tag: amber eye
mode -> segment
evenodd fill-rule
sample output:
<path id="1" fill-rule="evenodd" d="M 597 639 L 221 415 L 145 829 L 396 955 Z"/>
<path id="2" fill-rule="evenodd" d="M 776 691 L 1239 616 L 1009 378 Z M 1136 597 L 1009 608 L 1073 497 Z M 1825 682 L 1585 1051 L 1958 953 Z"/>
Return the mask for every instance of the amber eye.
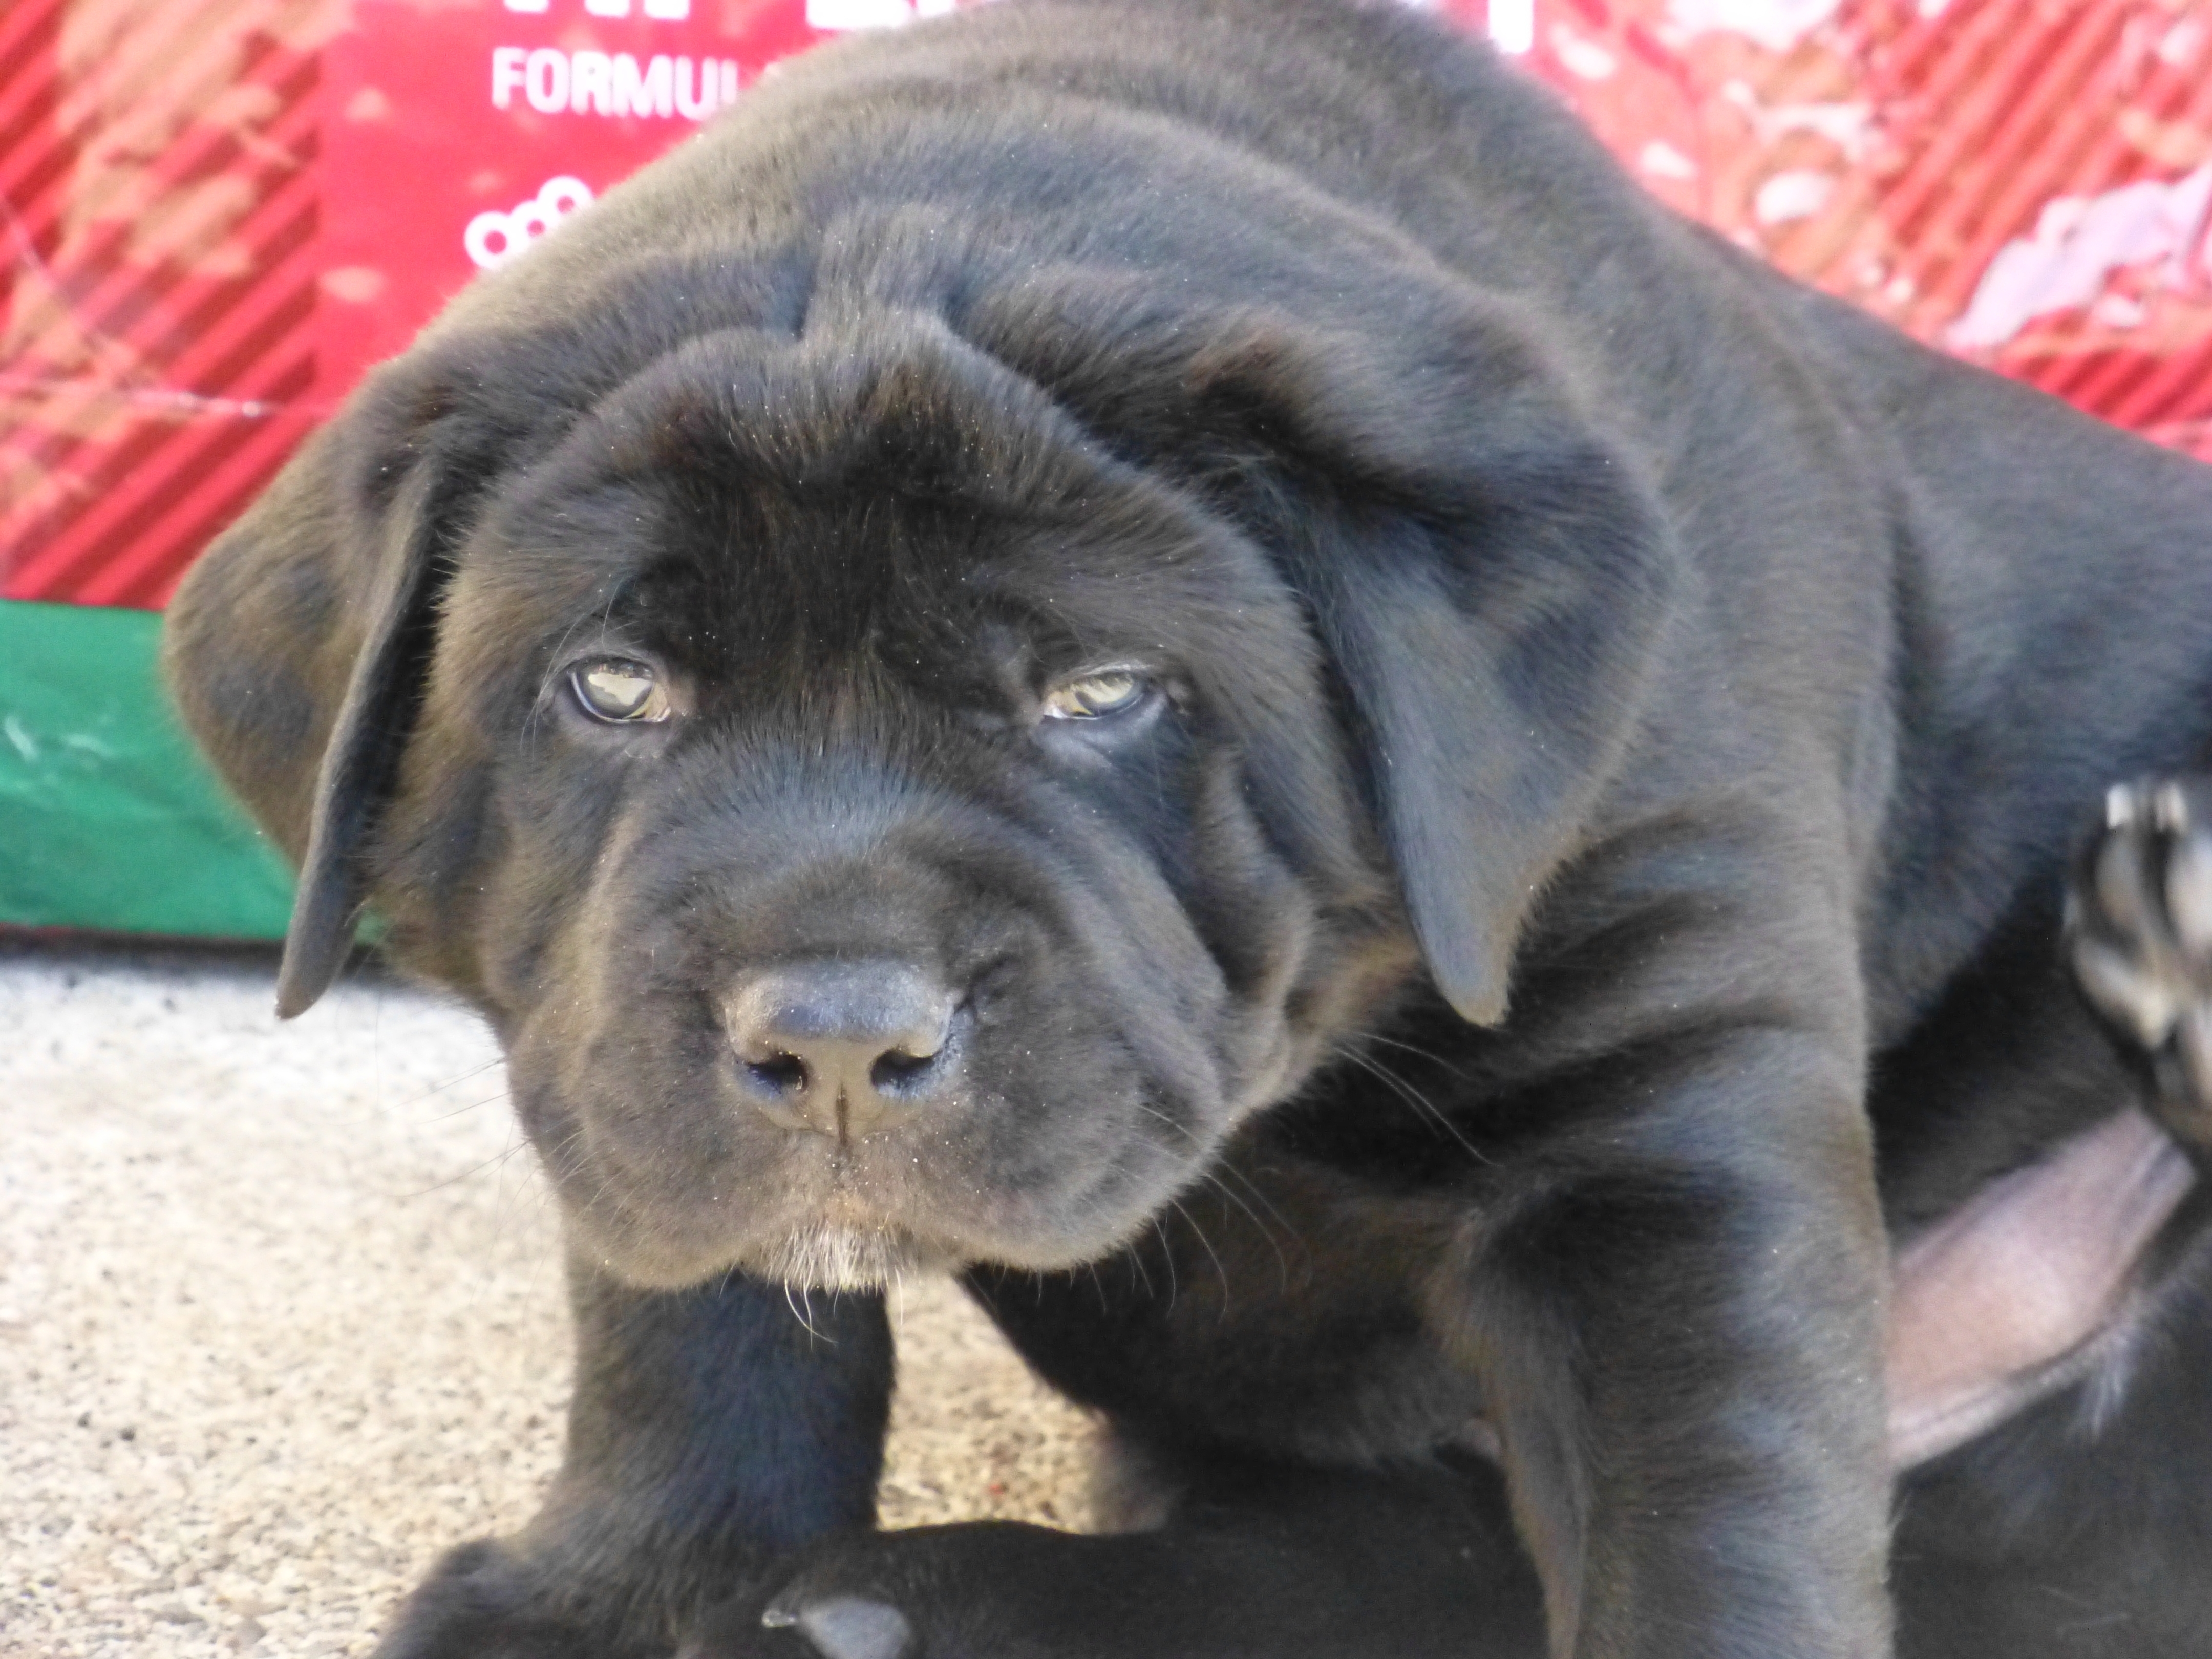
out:
<path id="1" fill-rule="evenodd" d="M 670 712 L 668 699 L 652 666 L 632 659 L 603 659 L 580 664 L 570 671 L 570 684 L 580 706 L 593 719 L 610 723 L 652 723 L 666 720 Z"/>
<path id="2" fill-rule="evenodd" d="M 1144 696 L 1147 683 L 1135 673 L 1124 671 L 1112 671 L 1065 683 L 1048 690 L 1042 703 L 1046 718 L 1059 720 L 1088 720 L 1122 712 L 1135 706 Z"/>

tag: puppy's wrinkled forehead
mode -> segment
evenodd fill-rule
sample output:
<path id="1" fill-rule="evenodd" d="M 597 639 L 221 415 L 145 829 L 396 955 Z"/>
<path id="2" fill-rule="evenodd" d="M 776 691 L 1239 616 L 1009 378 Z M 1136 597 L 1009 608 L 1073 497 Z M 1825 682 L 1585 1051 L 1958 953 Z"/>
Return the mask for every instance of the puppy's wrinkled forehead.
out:
<path id="1" fill-rule="evenodd" d="M 696 339 L 658 359 L 580 420 L 562 443 L 491 506 L 464 556 L 447 619 L 453 648 L 487 665 L 514 659 L 518 617 L 545 650 L 580 639 L 579 628 L 623 631 L 678 665 L 769 684 L 803 669 L 809 680 L 967 658 L 979 672 L 1071 669 L 1117 655 L 1201 659 L 1257 627 L 1301 634 L 1293 604 L 1255 550 L 1191 500 L 1111 455 L 1037 387 L 924 316 L 897 315 L 800 337 L 734 329 Z M 501 638 L 478 636 L 471 618 L 501 617 Z"/>

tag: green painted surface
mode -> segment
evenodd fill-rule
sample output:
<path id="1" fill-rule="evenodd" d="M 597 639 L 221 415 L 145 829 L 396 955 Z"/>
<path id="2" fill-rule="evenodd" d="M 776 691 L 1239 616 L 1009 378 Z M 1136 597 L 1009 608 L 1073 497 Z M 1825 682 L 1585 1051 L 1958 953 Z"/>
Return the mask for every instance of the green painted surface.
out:
<path id="1" fill-rule="evenodd" d="M 144 612 L 0 600 L 0 923 L 240 939 L 281 938 L 289 915 L 292 878 L 279 854 L 224 793 L 182 732 L 161 689 L 155 663 L 160 617 Z"/>

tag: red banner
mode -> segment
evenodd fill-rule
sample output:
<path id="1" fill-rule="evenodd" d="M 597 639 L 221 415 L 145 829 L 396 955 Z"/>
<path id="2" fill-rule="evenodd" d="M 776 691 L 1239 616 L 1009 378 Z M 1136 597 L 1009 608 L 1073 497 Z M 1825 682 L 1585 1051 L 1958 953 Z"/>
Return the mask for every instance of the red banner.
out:
<path id="1" fill-rule="evenodd" d="M 951 9 L 954 0 L 7 0 L 0 22 L 0 597 L 158 607 L 188 562 L 373 362 L 394 352 L 463 283 L 738 99 L 775 60 L 828 34 Z M 2212 456 L 2212 0 L 1438 0 L 1436 9 L 1492 37 L 1571 101 L 1653 191 L 1783 265 L 1942 346 L 2027 380 L 2127 427 Z"/>
<path id="2" fill-rule="evenodd" d="M 1782 266 L 1938 345 L 2020 378 L 2128 428 L 2212 459 L 2212 15 L 2207 0 L 1541 0 L 1524 62 L 1565 94 L 1650 188 Z"/>

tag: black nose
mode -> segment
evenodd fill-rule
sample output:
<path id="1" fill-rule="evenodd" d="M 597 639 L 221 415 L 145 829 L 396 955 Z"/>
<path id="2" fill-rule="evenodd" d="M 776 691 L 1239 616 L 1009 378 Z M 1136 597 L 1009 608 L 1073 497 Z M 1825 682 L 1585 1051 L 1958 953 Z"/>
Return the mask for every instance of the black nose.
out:
<path id="1" fill-rule="evenodd" d="M 928 1100 L 946 1088 L 958 1060 L 954 1018 L 959 999 L 925 974 L 902 963 L 870 960 L 804 963 L 755 975 L 726 999 L 722 1011 L 744 1092 L 766 1115 L 781 1126 L 854 1139 Z"/>

